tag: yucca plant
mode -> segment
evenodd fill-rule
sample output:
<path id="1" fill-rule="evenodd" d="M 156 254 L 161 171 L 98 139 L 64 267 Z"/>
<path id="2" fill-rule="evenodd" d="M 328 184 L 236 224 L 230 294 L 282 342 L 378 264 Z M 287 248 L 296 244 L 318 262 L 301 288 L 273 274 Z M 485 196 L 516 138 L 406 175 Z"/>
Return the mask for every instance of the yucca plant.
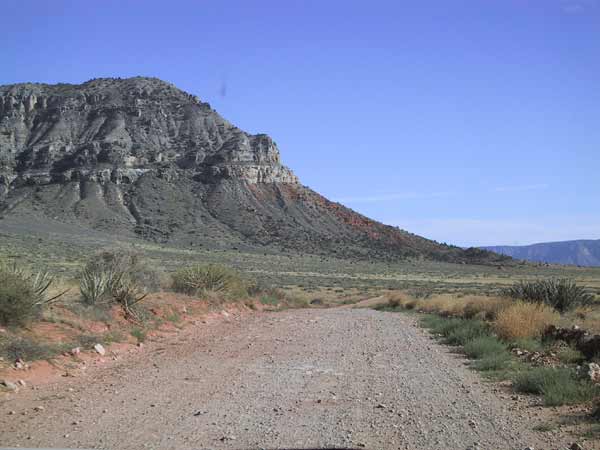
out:
<path id="1" fill-rule="evenodd" d="M 213 264 L 207 265 L 197 265 L 178 270 L 173 276 L 173 288 L 175 291 L 185 293 L 189 295 L 198 295 L 203 293 L 212 292 L 224 293 L 222 292 L 246 294 L 247 290 L 244 282 L 240 275 L 234 270 L 221 265 Z"/>
<path id="2" fill-rule="evenodd" d="M 577 307 L 591 304 L 594 300 L 594 296 L 583 287 L 576 284 L 573 280 L 567 279 L 548 279 L 529 282 L 521 281 L 504 290 L 504 294 L 512 298 L 534 303 L 542 303 L 552 307 L 561 312 L 573 309 Z"/>
<path id="3" fill-rule="evenodd" d="M 133 307 L 147 296 L 146 288 L 139 282 L 140 272 L 143 268 L 138 254 L 125 250 L 111 250 L 102 252 L 87 263 L 80 275 L 80 289 L 82 301 L 86 304 L 91 305 L 114 302 L 121 306 L 127 318 L 136 320 L 137 316 Z"/>
<path id="4" fill-rule="evenodd" d="M 111 283 L 111 273 L 103 271 L 95 271 L 85 267 L 80 276 L 80 291 L 83 302 L 88 305 L 94 305 L 99 303 L 106 296 L 109 291 L 109 286 Z"/>
<path id="5" fill-rule="evenodd" d="M 23 324 L 34 318 L 47 306 L 56 301 L 69 290 L 68 289 L 52 297 L 48 297 L 48 290 L 55 280 L 47 271 L 32 272 L 15 263 L 11 264 L 0 263 L 0 323 L 7 325 L 18 325 Z"/>

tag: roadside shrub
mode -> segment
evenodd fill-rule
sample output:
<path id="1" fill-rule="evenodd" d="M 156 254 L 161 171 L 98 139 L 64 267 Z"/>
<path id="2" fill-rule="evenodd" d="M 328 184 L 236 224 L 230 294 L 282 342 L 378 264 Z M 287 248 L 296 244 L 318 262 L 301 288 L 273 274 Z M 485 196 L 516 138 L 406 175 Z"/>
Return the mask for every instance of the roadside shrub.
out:
<path id="1" fill-rule="evenodd" d="M 459 324 L 447 334 L 445 341 L 451 345 L 465 345 L 469 342 L 477 338 L 487 335 L 489 332 L 488 326 L 483 321 L 475 320 L 460 319 Z"/>
<path id="2" fill-rule="evenodd" d="M 35 318 L 40 314 L 45 307 L 55 301 L 67 291 L 63 292 L 51 298 L 47 296 L 48 289 L 52 284 L 54 280 L 47 272 L 30 272 L 16 265 L 0 265 L 0 324 L 7 325 L 22 325 Z"/>
<path id="3" fill-rule="evenodd" d="M 532 338 L 518 338 L 511 343 L 511 348 L 517 348 L 528 351 L 533 352 L 541 352 L 545 350 L 544 345 L 541 340 Z"/>
<path id="4" fill-rule="evenodd" d="M 109 287 L 111 284 L 114 274 L 111 272 L 99 271 L 96 269 L 91 269 L 86 266 L 82 271 L 80 275 L 80 292 L 83 303 L 87 305 L 95 305 L 104 299 L 110 291 Z"/>
<path id="5" fill-rule="evenodd" d="M 421 319 L 421 323 L 423 327 L 430 329 L 431 333 L 439 334 L 445 336 L 461 324 L 461 319 L 451 319 L 443 318 L 439 316 L 435 315 L 427 315 Z"/>
<path id="6" fill-rule="evenodd" d="M 573 280 L 567 279 L 551 279 L 547 280 L 538 280 L 531 282 L 527 282 L 521 281 L 504 290 L 504 294 L 512 298 L 528 302 L 545 304 L 552 307 L 561 312 L 564 312 L 579 307 L 588 305 L 594 302 L 594 295 L 588 292 L 586 288 L 577 285 Z"/>
<path id="7" fill-rule="evenodd" d="M 585 360 L 585 356 L 581 352 L 576 349 L 569 346 L 563 346 L 556 351 L 556 355 L 562 363 L 567 364 L 577 364 L 582 362 Z"/>
<path id="8" fill-rule="evenodd" d="M 470 296 L 463 299 L 464 304 L 463 311 L 463 317 L 468 318 L 480 317 L 486 320 L 494 320 L 498 314 L 507 304 L 507 300 L 502 298 L 481 296 Z"/>
<path id="9" fill-rule="evenodd" d="M 5 338 L 0 338 L 0 354 L 9 360 L 14 361 L 20 358 L 27 361 L 42 359 L 49 359 L 67 350 L 70 344 L 49 344 L 36 341 L 28 338 L 18 337 L 7 337 Z"/>
<path id="10" fill-rule="evenodd" d="M 488 354 L 481 358 L 473 362 L 472 366 L 475 370 L 482 371 L 495 371 L 502 370 L 507 368 L 511 362 L 511 356 L 508 352 L 504 351 L 494 354 Z"/>
<path id="11" fill-rule="evenodd" d="M 392 308 L 403 307 L 408 300 L 408 298 L 403 294 L 399 292 L 395 292 L 387 294 L 388 300 L 388 306 Z"/>
<path id="12" fill-rule="evenodd" d="M 574 404 L 588 401 L 593 399 L 599 392 L 598 388 L 587 381 L 577 379 L 573 370 L 566 368 L 557 368 L 539 367 L 517 374 L 513 380 L 513 386 L 516 391 L 524 393 L 542 395 L 546 406 L 558 406 L 568 404 Z"/>
<path id="13" fill-rule="evenodd" d="M 149 289 L 157 289 L 160 277 L 145 264 L 139 254 L 131 251 L 119 249 L 121 250 L 104 250 L 87 262 L 80 275 L 80 291 L 83 302 L 88 305 L 95 305 L 101 302 L 114 302 L 120 305 L 128 318 L 138 318 L 134 307 L 146 297 Z"/>
<path id="14" fill-rule="evenodd" d="M 506 345 L 493 336 L 488 335 L 484 336 L 481 336 L 474 339 L 464 345 L 464 353 L 469 357 L 475 359 L 480 359 L 494 355 L 507 354 Z"/>
<path id="15" fill-rule="evenodd" d="M 172 286 L 175 291 L 184 293 L 190 295 L 200 295 L 212 292 L 239 296 L 244 297 L 248 296 L 248 284 L 240 275 L 237 271 L 221 265 L 215 264 L 208 264 L 206 265 L 197 265 L 178 270 L 173 276 L 173 284 Z"/>
<path id="16" fill-rule="evenodd" d="M 421 323 L 424 327 L 428 328 L 434 333 L 442 335 L 445 339 L 445 342 L 451 345 L 464 345 L 478 337 L 484 336 L 489 333 L 488 327 L 484 322 L 477 320 L 470 320 L 455 318 L 447 318 L 431 315 L 423 318 Z"/>
<path id="17" fill-rule="evenodd" d="M 493 328 L 497 335 L 506 341 L 510 342 L 518 339 L 539 337 L 549 325 L 557 323 L 560 319 L 559 314 L 551 307 L 541 304 L 534 304 L 521 302 L 517 302 L 501 310 L 497 315 L 496 319 L 493 323 Z"/>

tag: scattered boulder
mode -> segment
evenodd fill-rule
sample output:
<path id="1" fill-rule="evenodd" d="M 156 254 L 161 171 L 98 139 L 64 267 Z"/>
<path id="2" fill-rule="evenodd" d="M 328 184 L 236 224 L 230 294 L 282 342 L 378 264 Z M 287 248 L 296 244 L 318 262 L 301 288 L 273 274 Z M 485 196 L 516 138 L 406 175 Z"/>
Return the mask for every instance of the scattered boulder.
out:
<path id="1" fill-rule="evenodd" d="M 8 390 L 11 391 L 16 392 L 18 391 L 18 387 L 17 384 L 7 380 L 3 380 L 1 384 Z"/>
<path id="2" fill-rule="evenodd" d="M 587 375 L 591 382 L 596 383 L 600 383 L 600 365 L 596 363 L 589 363 L 588 366 Z"/>
<path id="3" fill-rule="evenodd" d="M 106 355 L 106 351 L 102 344 L 98 343 L 93 347 L 96 352 L 102 356 Z"/>
<path id="4" fill-rule="evenodd" d="M 590 360 L 596 357 L 600 356 L 600 335 L 595 335 L 586 337 L 580 342 L 576 346 L 577 349 L 583 353 L 586 359 Z"/>
<path id="5" fill-rule="evenodd" d="M 72 356 L 76 356 L 80 354 L 81 352 L 81 348 L 79 347 L 74 347 L 70 352 Z"/>
<path id="6" fill-rule="evenodd" d="M 543 337 L 545 339 L 561 340 L 571 345 L 577 346 L 586 336 L 586 332 L 577 326 L 573 326 L 572 328 L 560 328 L 553 325 L 549 325 L 544 332 Z"/>
<path id="7" fill-rule="evenodd" d="M 543 339 L 550 339 L 563 341 L 579 350 L 586 358 L 587 360 L 591 360 L 596 357 L 600 357 L 600 335 L 589 335 L 587 332 L 576 325 L 571 328 L 561 328 L 551 325 L 545 331 L 543 335 Z"/>

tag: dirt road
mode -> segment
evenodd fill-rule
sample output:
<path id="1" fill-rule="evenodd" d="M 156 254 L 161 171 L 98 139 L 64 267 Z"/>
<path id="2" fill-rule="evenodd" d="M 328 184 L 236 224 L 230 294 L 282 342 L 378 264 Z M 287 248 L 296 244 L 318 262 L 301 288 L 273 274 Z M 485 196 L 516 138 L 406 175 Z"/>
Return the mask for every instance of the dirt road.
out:
<path id="1" fill-rule="evenodd" d="M 143 354 L 114 367 L 35 390 L 24 390 L 0 405 L 0 446 L 105 448 L 110 449 L 204 449 L 357 448 L 380 449 L 484 449 L 565 448 L 566 442 L 543 442 L 544 435 L 534 432 L 526 411 L 519 413 L 509 411 L 510 401 L 500 399 L 491 386 L 468 369 L 461 357 L 432 341 L 410 316 L 363 309 L 334 309 L 326 310 L 301 310 L 251 315 L 239 319 L 194 327 L 167 341 L 147 346 Z"/>

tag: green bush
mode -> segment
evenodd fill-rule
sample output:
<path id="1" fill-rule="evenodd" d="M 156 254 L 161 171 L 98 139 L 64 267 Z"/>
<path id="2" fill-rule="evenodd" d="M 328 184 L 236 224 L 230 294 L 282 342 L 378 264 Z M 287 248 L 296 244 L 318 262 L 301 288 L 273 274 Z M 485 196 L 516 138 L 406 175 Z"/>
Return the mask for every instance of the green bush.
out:
<path id="1" fill-rule="evenodd" d="M 510 354 L 505 350 L 495 354 L 487 354 L 480 359 L 473 362 L 472 367 L 477 370 L 482 371 L 496 371 L 500 370 L 505 369 L 511 364 L 512 358 Z"/>
<path id="2" fill-rule="evenodd" d="M 173 276 L 173 284 L 172 286 L 175 291 L 191 295 L 200 295 L 208 293 L 220 293 L 234 296 L 247 297 L 250 284 L 245 280 L 241 276 L 237 271 L 221 265 L 215 264 L 208 264 L 206 265 L 197 265 L 178 270 Z"/>
<path id="3" fill-rule="evenodd" d="M 8 265 L 0 264 L 0 324 L 7 325 L 22 325 L 35 318 L 40 314 L 45 307 L 59 298 L 64 292 L 54 297 L 50 298 L 47 296 L 47 292 L 54 279 L 46 272 L 39 272 L 31 273 L 16 265 Z"/>
<path id="4" fill-rule="evenodd" d="M 157 289 L 157 281 L 150 281 L 159 278 L 154 272 L 145 265 L 139 254 L 126 250 L 107 250 L 100 253 L 88 261 L 80 275 L 80 291 L 82 300 L 85 304 L 92 305 L 105 301 L 113 301 L 121 306 L 127 317 L 137 318 L 133 307 L 145 298 L 149 289 Z"/>
<path id="5" fill-rule="evenodd" d="M 141 328 L 134 328 L 131 332 L 130 334 L 134 337 L 135 337 L 138 343 L 143 343 L 146 339 L 147 335 L 147 331 L 145 329 Z"/>
<path id="6" fill-rule="evenodd" d="M 573 370 L 566 368 L 555 368 L 541 367 L 525 371 L 516 375 L 513 380 L 513 386 L 516 391 L 524 393 L 542 395 L 546 406 L 558 406 L 568 404 L 574 404 L 589 401 L 599 394 L 599 389 L 587 381 L 577 379 Z"/>
<path id="7" fill-rule="evenodd" d="M 530 338 L 521 338 L 516 340 L 512 343 L 511 347 L 529 351 L 532 352 L 541 352 L 545 350 L 544 344 L 538 339 Z"/>
<path id="8" fill-rule="evenodd" d="M 542 303 L 550 306 L 561 312 L 564 312 L 580 306 L 588 305 L 594 302 L 594 295 L 589 292 L 583 287 L 577 285 L 574 281 L 567 279 L 550 279 L 548 280 L 538 280 L 531 282 L 527 282 L 521 281 L 508 288 L 503 291 L 504 294 L 512 298 L 534 303 Z"/>
<path id="9" fill-rule="evenodd" d="M 20 358 L 27 361 L 42 359 L 48 359 L 68 350 L 70 344 L 48 344 L 39 342 L 28 338 L 12 337 L 8 338 L 0 338 L 0 354 L 11 361 L 14 361 Z"/>
<path id="10" fill-rule="evenodd" d="M 477 338 L 487 335 L 489 333 L 488 326 L 483 321 L 475 320 L 460 320 L 459 325 L 453 328 L 446 336 L 445 342 L 451 345 L 465 345 L 469 342 Z"/>
<path id="11" fill-rule="evenodd" d="M 484 321 L 472 319 L 450 318 L 445 318 L 433 314 L 425 316 L 420 323 L 432 332 L 441 335 L 445 338 L 445 342 L 451 345 L 464 345 L 475 339 L 489 334 L 489 329 Z"/>
<path id="12" fill-rule="evenodd" d="M 480 336 L 468 342 L 464 346 L 464 353 L 469 357 L 475 359 L 480 359 L 494 355 L 507 354 L 506 345 L 496 338 L 497 337 L 486 335 L 488 336 Z"/>

